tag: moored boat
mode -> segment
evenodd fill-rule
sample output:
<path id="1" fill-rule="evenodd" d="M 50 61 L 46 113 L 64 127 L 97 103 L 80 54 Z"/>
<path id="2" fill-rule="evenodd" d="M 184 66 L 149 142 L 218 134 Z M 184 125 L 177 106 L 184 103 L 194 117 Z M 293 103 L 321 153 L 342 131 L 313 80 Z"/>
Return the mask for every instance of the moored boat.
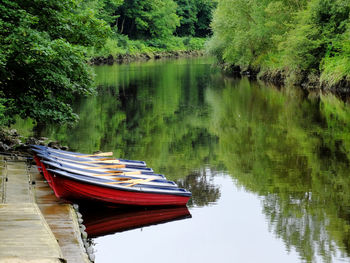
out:
<path id="1" fill-rule="evenodd" d="M 145 175 L 137 172 L 138 171 L 132 172 L 111 173 L 99 170 L 91 170 L 79 168 L 75 168 L 68 165 L 63 165 L 59 163 L 52 162 L 46 161 L 42 161 L 43 164 L 50 169 L 56 169 L 83 176 L 88 177 L 107 179 L 111 180 L 112 179 L 116 180 L 121 179 L 119 180 L 136 179 L 141 179 L 148 180 L 147 185 L 165 186 L 174 187 L 178 187 L 173 181 L 169 181 L 160 176 L 149 174 Z"/>
<path id="2" fill-rule="evenodd" d="M 43 160 L 52 162 L 56 162 L 64 165 L 68 165 L 72 167 L 85 169 L 101 170 L 108 171 L 121 171 L 125 172 L 130 171 L 137 171 L 141 173 L 150 174 L 154 174 L 153 170 L 150 168 L 141 166 L 137 166 L 121 164 L 100 164 L 80 163 L 75 161 L 63 160 L 62 159 L 49 156 L 42 154 L 37 154 L 38 158 L 39 156 L 40 161 Z"/>
<path id="3" fill-rule="evenodd" d="M 39 145 L 32 145 L 32 150 L 35 152 L 43 152 L 54 155 L 60 155 L 67 158 L 71 157 L 82 158 L 87 158 L 91 160 L 89 161 L 113 161 L 116 163 L 127 164 L 141 166 L 146 166 L 146 164 L 144 161 L 132 160 L 116 158 L 106 158 L 106 154 L 109 156 L 113 153 L 109 152 L 110 153 L 91 154 L 86 154 L 68 151 L 56 149 L 50 147 Z"/>
<path id="4" fill-rule="evenodd" d="M 102 201 L 111 204 L 139 206 L 182 206 L 186 204 L 191 196 L 190 192 L 177 186 L 175 182 L 169 181 L 162 175 L 153 173 L 153 170 L 143 165 L 139 165 L 141 161 L 137 161 L 127 160 L 128 164 L 104 163 L 104 161 L 113 161 L 113 159 L 106 160 L 99 155 L 86 155 L 77 158 L 78 154 L 53 153 L 48 150 L 40 147 L 34 147 L 33 150 L 35 160 L 39 170 L 43 172 L 45 178 L 48 182 L 57 197 L 70 200 L 76 199 Z"/>
<path id="5" fill-rule="evenodd" d="M 186 205 L 191 196 L 190 192 L 184 189 L 176 187 L 167 187 L 144 185 L 142 180 L 132 180 L 120 182 L 116 182 L 111 180 L 100 178 L 85 177 L 80 175 L 70 173 L 60 170 L 47 169 L 46 171 L 49 175 L 52 181 L 51 187 L 52 187 L 57 197 L 70 200 L 71 199 L 93 200 L 116 204 L 139 206 L 168 206 L 166 205 L 177 206 Z"/>
<path id="6" fill-rule="evenodd" d="M 100 165 L 111 166 L 120 165 L 124 165 L 126 168 L 141 169 L 152 171 L 152 169 L 148 168 L 144 165 L 140 165 L 137 163 L 120 161 L 119 159 L 103 158 L 83 157 L 79 157 L 66 155 L 59 153 L 53 153 L 46 151 L 38 149 L 32 149 L 35 154 L 37 155 L 46 156 L 55 159 L 83 164 Z"/>

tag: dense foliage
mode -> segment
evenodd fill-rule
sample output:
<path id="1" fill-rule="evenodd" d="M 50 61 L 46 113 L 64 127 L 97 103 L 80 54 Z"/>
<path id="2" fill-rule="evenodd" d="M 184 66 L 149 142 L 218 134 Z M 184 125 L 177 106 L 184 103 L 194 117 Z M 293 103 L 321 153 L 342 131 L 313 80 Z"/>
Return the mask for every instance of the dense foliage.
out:
<path id="1" fill-rule="evenodd" d="M 98 10 L 99 14 L 99 18 L 103 19 L 114 29 L 115 33 L 126 35 L 133 39 L 165 38 L 173 36 L 174 33 L 180 36 L 187 36 L 206 37 L 211 33 L 209 25 L 212 17 L 212 12 L 216 5 L 216 0 L 135 0 L 131 1 L 115 0 L 86 0 L 85 4 Z"/>
<path id="2" fill-rule="evenodd" d="M 94 93 L 93 76 L 92 72 L 87 62 L 88 56 L 126 54 L 141 52 L 147 53 L 162 50 L 170 51 L 175 50 L 199 49 L 203 47 L 204 40 L 191 37 L 208 35 L 212 9 L 214 8 L 214 0 L 189 0 L 185 2 L 169 0 L 134 0 L 130 1 L 116 0 L 54 0 L 50 1 L 38 0 L 33 1 L 5 0 L 0 2 L 0 125 L 5 125 L 13 122 L 14 116 L 29 117 L 39 122 L 51 121 L 58 122 L 74 122 L 78 117 L 73 112 L 70 104 L 76 95 Z M 189 5 L 195 9 L 191 24 L 186 23 L 185 5 Z M 181 33 L 182 38 L 175 37 L 177 27 Z"/>
<path id="3" fill-rule="evenodd" d="M 241 66 L 244 69 L 250 68 L 264 72 L 281 71 L 294 82 L 301 82 L 307 73 L 311 77 L 320 75 L 323 82 L 327 85 L 333 85 L 342 80 L 350 80 L 350 21 L 349 17 L 350 5 L 349 0 L 313 0 L 309 1 L 301 0 L 254 0 L 250 1 L 238 0 L 220 0 L 212 24 L 214 36 L 209 46 L 210 50 L 223 62 Z"/>
<path id="4" fill-rule="evenodd" d="M 203 49 L 204 43 L 203 39 L 211 34 L 210 24 L 212 17 L 212 13 L 216 5 L 216 0 L 135 0 L 131 1 L 109 0 L 87 0 L 90 5 L 99 6 L 100 17 L 106 21 L 112 27 L 114 34 L 109 39 L 104 48 L 93 52 L 98 55 L 105 56 L 111 54 L 115 55 L 124 54 L 144 53 L 151 54 L 159 51 L 190 50 Z M 107 7 L 111 7 L 111 1 L 115 7 L 113 14 Z"/>
<path id="5" fill-rule="evenodd" d="M 123 5 L 121 5 L 117 12 L 121 15 L 116 24 L 119 32 L 133 38 L 155 38 L 159 37 L 161 38 L 171 36 L 179 24 L 179 18 L 176 14 L 176 5 L 173 0 L 149 0 L 145 1 L 125 1 Z"/>
<path id="6" fill-rule="evenodd" d="M 181 18 L 180 22 L 180 26 L 176 30 L 176 34 L 180 36 L 191 36 L 204 37 L 210 35 L 211 33 L 209 26 L 212 19 L 212 11 L 216 6 L 216 1 L 208 0 L 174 0 L 177 4 L 177 15 Z"/>
<path id="7" fill-rule="evenodd" d="M 75 94 L 91 94 L 93 90 L 93 74 L 86 61 L 85 53 L 88 46 L 102 46 L 108 34 L 109 29 L 105 22 L 94 17 L 94 13 L 87 9 L 81 9 L 74 0 L 66 0 L 46 1 L 42 0 L 30 1 L 5 1 L 0 2 L 0 91 L 1 103 L 5 108 L 1 107 L 0 113 L 1 123 L 5 124 L 13 120 L 13 116 L 30 117 L 40 122 L 48 120 L 58 122 L 73 122 L 77 117 L 73 112 L 69 104 Z"/>

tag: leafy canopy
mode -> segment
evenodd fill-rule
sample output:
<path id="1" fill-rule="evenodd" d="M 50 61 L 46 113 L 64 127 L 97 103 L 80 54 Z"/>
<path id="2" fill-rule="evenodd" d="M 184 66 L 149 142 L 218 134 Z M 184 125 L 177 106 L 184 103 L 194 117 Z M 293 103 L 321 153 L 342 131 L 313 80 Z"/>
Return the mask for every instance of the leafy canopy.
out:
<path id="1" fill-rule="evenodd" d="M 180 36 L 190 36 L 205 37 L 211 34 L 211 31 L 209 26 L 212 19 L 212 12 L 215 8 L 217 2 L 213 0 L 174 0 L 177 4 L 177 8 L 176 12 L 180 19 L 180 26 L 176 30 L 176 34 Z"/>
<path id="2" fill-rule="evenodd" d="M 179 18 L 176 14 L 176 3 L 172 0 L 137 0 L 133 1 L 126 1 L 118 8 L 117 12 L 120 16 L 116 23 L 120 34 L 124 34 L 134 38 L 163 38 L 171 36 L 179 24 Z"/>
<path id="3" fill-rule="evenodd" d="M 270 71 L 276 70 L 283 71 L 287 77 L 305 72 L 312 74 L 321 75 L 321 80 L 330 84 L 334 84 L 345 78 L 350 79 L 349 49 L 350 5 L 349 0 L 267 0 L 220 0 L 213 19 L 212 26 L 214 35 L 208 46 L 212 53 L 216 55 L 221 61 L 247 68 L 253 68 L 257 70 Z"/>
<path id="4" fill-rule="evenodd" d="M 16 0 L 12 1 L 5 0 L 0 3 L 0 92 L 1 102 L 5 108 L 4 115 L 8 117 L 6 123 L 12 122 L 14 116 L 30 117 L 40 122 L 48 121 L 61 122 L 71 122 L 77 120 L 77 115 L 73 113 L 70 103 L 76 94 L 90 94 L 94 91 L 93 84 L 93 73 L 86 61 L 86 52 L 88 47 L 104 45 L 105 40 L 111 30 L 105 22 L 95 17 L 95 13 L 90 9 L 82 9 L 79 2 L 74 0 L 55 0 L 47 1 L 43 0 L 27 1 Z"/>

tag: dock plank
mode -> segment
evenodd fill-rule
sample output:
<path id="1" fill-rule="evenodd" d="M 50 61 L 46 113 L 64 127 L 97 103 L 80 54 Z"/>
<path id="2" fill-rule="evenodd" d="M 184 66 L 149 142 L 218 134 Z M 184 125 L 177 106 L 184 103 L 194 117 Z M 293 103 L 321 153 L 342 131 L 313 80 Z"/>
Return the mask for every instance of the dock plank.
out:
<path id="1" fill-rule="evenodd" d="M 34 196 L 36 202 L 57 240 L 60 246 L 63 256 L 68 263 L 72 262 L 76 263 L 77 262 L 86 263 L 90 262 L 81 239 L 80 234 L 79 225 L 76 214 L 71 205 L 65 203 L 54 195 L 53 191 L 45 181 L 41 174 L 38 173 L 36 167 L 32 167 L 29 171 L 30 176 L 32 181 L 35 181 Z"/>
<path id="2" fill-rule="evenodd" d="M 0 206 L 0 262 L 62 262 L 62 253 L 56 239 L 43 216 L 38 206 L 34 201 L 31 191 L 29 181 L 29 176 L 25 162 L 7 162 L 0 158 L 1 176 L 3 185 L 2 190 L 2 202 Z"/>

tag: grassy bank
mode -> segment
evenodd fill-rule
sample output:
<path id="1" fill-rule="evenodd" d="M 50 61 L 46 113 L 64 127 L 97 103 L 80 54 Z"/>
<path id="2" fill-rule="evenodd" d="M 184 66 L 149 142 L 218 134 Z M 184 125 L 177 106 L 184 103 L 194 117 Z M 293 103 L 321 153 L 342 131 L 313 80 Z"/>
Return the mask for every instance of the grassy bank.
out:
<path id="1" fill-rule="evenodd" d="M 132 40 L 124 35 L 119 35 L 108 39 L 103 47 L 98 49 L 92 49 L 90 55 L 94 64 L 108 63 L 112 63 L 115 61 L 125 61 L 141 59 L 145 59 L 165 57 L 172 57 L 192 55 L 197 55 L 201 54 L 207 39 L 206 38 L 188 37 L 178 37 L 174 36 L 169 38 L 164 39 Z"/>
<path id="2" fill-rule="evenodd" d="M 238 0 L 220 0 L 214 14 L 212 25 L 214 34 L 207 48 L 217 57 L 221 65 L 230 70 L 237 71 L 253 72 L 263 79 L 286 84 L 292 84 L 329 89 L 349 88 L 350 78 L 350 6 L 348 0 L 337 0 L 333 1 L 319 0 L 302 1 L 298 0 L 282 1 L 278 0 L 264 1 L 254 0 L 249 2 Z"/>

